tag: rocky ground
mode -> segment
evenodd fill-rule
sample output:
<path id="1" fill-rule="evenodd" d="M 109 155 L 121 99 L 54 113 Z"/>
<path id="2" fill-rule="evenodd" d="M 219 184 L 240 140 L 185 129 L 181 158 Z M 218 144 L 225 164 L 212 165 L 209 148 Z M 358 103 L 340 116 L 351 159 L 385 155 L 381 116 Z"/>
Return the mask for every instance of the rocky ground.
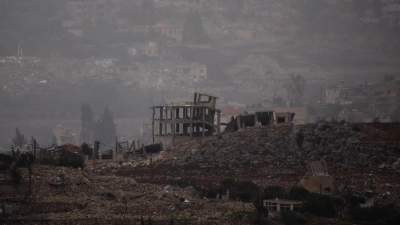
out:
<path id="1" fill-rule="evenodd" d="M 12 218 L 15 223 L 26 220 L 35 221 L 57 221 L 64 225 L 73 218 L 76 224 L 126 224 L 139 223 L 141 216 L 149 216 L 160 224 L 168 224 L 171 217 L 180 218 L 180 222 L 203 224 L 213 221 L 223 225 L 235 222 L 234 212 L 245 212 L 249 221 L 254 217 L 255 209 L 251 203 L 244 203 L 230 199 L 229 201 L 217 200 L 213 197 L 205 198 L 201 190 L 217 188 L 223 179 L 230 178 L 241 180 L 250 180 L 261 186 L 276 185 L 289 188 L 300 183 L 303 178 L 312 176 L 308 166 L 311 162 L 325 161 L 328 174 L 333 178 L 339 178 L 347 183 L 352 190 L 359 191 L 372 186 L 376 193 L 375 202 L 379 204 L 394 203 L 399 206 L 400 199 L 399 166 L 400 148 L 400 124 L 357 124 L 321 123 L 303 125 L 277 125 L 261 127 L 247 127 L 237 132 L 224 135 L 220 138 L 214 137 L 189 140 L 173 146 L 168 146 L 165 151 L 155 155 L 139 156 L 124 162 L 101 164 L 86 167 L 83 171 L 70 168 L 57 168 L 38 166 L 34 168 L 33 185 L 34 199 L 21 201 L 13 204 L 15 213 Z M 328 219 L 323 223 L 338 224 L 338 219 Z M 311 218 L 311 224 L 320 224 L 321 218 Z M 57 176 L 64 179 L 64 185 L 58 185 Z M 272 223 L 276 217 L 273 213 L 269 218 Z M 26 191 L 27 178 L 25 181 L 22 190 Z"/>
<path id="2" fill-rule="evenodd" d="M 264 186 L 278 184 L 288 188 L 297 183 L 301 177 L 308 175 L 308 163 L 322 160 L 326 161 L 329 174 L 335 176 L 345 176 L 349 174 L 371 174 L 380 175 L 387 174 L 396 175 L 395 171 L 399 169 L 397 161 L 400 155 L 400 126 L 396 124 L 336 124 L 320 123 L 294 126 L 286 125 L 245 128 L 235 133 L 224 135 L 221 139 L 213 138 L 202 140 L 192 140 L 169 148 L 160 154 L 136 164 L 124 164 L 119 167 L 117 174 L 123 176 L 132 176 L 138 181 L 166 184 L 169 180 L 184 179 L 196 180 L 201 185 L 219 184 L 220 179 L 233 177 L 237 179 L 247 179 Z"/>
<path id="3" fill-rule="evenodd" d="M 35 166 L 32 178 L 33 194 L 33 199 L 26 199 L 22 193 L 26 193 L 28 189 L 27 176 L 17 192 L 10 186 L 2 186 L 2 190 L 7 189 L 7 197 L 6 204 L 13 206 L 13 215 L 8 217 L 2 217 L 0 224 L 23 224 L 27 222 L 31 224 L 86 224 L 139 224 L 142 215 L 147 222 L 149 216 L 157 224 L 169 224 L 171 218 L 176 218 L 174 223 L 181 224 L 194 221 L 198 224 L 209 224 L 214 221 L 225 224 L 232 220 L 232 214 L 236 212 L 243 212 L 253 216 L 255 209 L 253 204 L 236 201 L 226 201 L 204 198 L 192 187 L 183 188 L 174 186 L 139 183 L 130 177 L 122 177 L 111 174 L 103 175 L 77 169 L 61 167 L 52 168 L 45 166 Z"/>

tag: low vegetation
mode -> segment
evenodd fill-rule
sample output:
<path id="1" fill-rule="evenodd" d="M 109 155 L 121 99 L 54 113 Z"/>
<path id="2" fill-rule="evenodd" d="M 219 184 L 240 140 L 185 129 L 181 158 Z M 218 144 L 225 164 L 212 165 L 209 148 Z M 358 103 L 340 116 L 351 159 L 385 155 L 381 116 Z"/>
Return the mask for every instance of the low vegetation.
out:
<path id="1" fill-rule="evenodd" d="M 302 224 L 306 224 L 307 222 L 305 218 L 303 217 L 298 213 L 290 211 L 281 211 L 280 214 L 281 219 L 284 225 L 289 225 Z"/>
<path id="2" fill-rule="evenodd" d="M 366 208 L 360 208 L 359 206 L 353 207 L 350 208 L 348 212 L 349 215 L 352 220 L 367 222 L 372 224 L 376 224 L 395 225 L 400 224 L 400 211 L 393 205 L 388 205 L 386 206 L 374 206 Z"/>
<path id="3" fill-rule="evenodd" d="M 10 169 L 10 174 L 11 180 L 12 180 L 14 185 L 16 186 L 20 184 L 22 180 L 22 173 L 20 169 L 18 167 L 14 166 Z"/>
<path id="4" fill-rule="evenodd" d="M 292 200 L 303 201 L 303 204 L 301 208 L 301 212 L 306 212 L 321 217 L 335 217 L 340 212 L 344 210 L 345 204 L 343 199 L 320 194 L 311 193 L 303 187 L 293 186 L 287 193 L 284 188 L 280 186 L 269 186 L 262 190 L 262 188 L 250 181 L 239 181 L 232 179 L 226 179 L 221 182 L 219 193 L 224 193 L 229 190 L 230 199 L 240 200 L 246 202 L 253 202 L 259 215 L 257 221 L 260 221 L 262 214 L 264 217 L 268 216 L 268 211 L 262 204 L 262 199 L 273 199 L 277 198 L 282 199 L 288 199 Z M 304 218 L 297 213 L 291 212 L 282 212 L 281 214 L 282 220 L 284 224 L 303 224 L 306 222 Z"/>
<path id="5" fill-rule="evenodd" d="M 312 193 L 308 195 L 307 195 L 302 206 L 302 211 L 308 212 L 321 217 L 335 217 L 338 213 L 339 212 L 343 210 L 345 205 L 343 200 L 341 198 L 331 197 L 327 195 L 325 195 Z"/>
<path id="6" fill-rule="evenodd" d="M 13 160 L 12 156 L 6 154 L 0 153 L 0 170 L 8 170 L 10 167 L 13 161 Z"/>
<path id="7" fill-rule="evenodd" d="M 252 202 L 257 200 L 260 196 L 260 189 L 257 185 L 250 181 L 239 181 L 232 179 L 226 179 L 222 181 L 221 189 L 221 193 L 225 193 L 228 189 L 229 191 L 229 197 L 232 199 L 237 199 L 241 201 L 248 202 Z"/>
<path id="8" fill-rule="evenodd" d="M 84 166 L 84 160 L 81 156 L 63 149 L 59 151 L 54 153 L 48 152 L 45 150 L 43 150 L 39 152 L 38 161 L 39 164 L 44 165 L 62 166 L 66 167 L 79 168 L 79 167 L 83 168 Z"/>

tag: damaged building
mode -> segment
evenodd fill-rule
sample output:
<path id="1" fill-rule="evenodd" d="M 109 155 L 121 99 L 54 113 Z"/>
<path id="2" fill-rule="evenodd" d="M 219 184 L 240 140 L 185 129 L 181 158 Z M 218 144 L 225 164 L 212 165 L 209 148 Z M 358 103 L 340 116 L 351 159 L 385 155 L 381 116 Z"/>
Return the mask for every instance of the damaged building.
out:
<path id="1" fill-rule="evenodd" d="M 250 114 L 246 113 L 231 117 L 230 121 L 221 121 L 221 110 L 215 108 L 218 97 L 208 94 L 195 92 L 194 95 L 193 102 L 175 103 L 150 107 L 153 110 L 151 131 L 152 140 L 154 144 L 156 136 L 164 139 L 168 137 L 173 144 L 177 137 L 207 137 L 216 135 L 219 137 L 221 133 L 221 125 L 225 128 L 225 132 L 234 132 L 245 127 L 262 126 L 273 124 L 290 124 L 292 121 L 295 114 L 289 112 L 279 113 L 272 111 L 261 111 Z"/>
<path id="2" fill-rule="evenodd" d="M 273 124 L 291 124 L 296 113 L 286 112 L 264 111 L 258 111 L 250 114 L 246 112 L 235 117 L 231 116 L 231 121 L 227 123 L 221 123 L 221 125 L 226 125 L 225 132 L 234 132 L 243 128 L 248 127 L 261 126 L 265 126 Z"/>
<path id="3" fill-rule="evenodd" d="M 175 103 L 151 107 L 153 109 L 152 124 L 152 130 L 153 144 L 155 137 L 172 137 L 171 141 L 174 142 L 177 136 L 198 137 L 203 137 L 216 135 L 220 136 L 220 110 L 216 109 L 216 101 L 219 98 L 213 95 L 195 92 L 193 102 L 179 103 Z"/>

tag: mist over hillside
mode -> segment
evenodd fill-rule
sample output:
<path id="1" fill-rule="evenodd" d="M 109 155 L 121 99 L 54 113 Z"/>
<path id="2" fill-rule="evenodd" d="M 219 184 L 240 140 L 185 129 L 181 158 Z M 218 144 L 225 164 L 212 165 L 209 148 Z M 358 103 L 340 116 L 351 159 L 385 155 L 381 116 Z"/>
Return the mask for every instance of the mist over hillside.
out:
<path id="1" fill-rule="evenodd" d="M 0 220 L 8 224 L 139 224 L 268 224 L 400 224 L 400 144 L 400 0 L 69 0 L 0 0 L 0 171 L 5 173 L 0 178 Z"/>

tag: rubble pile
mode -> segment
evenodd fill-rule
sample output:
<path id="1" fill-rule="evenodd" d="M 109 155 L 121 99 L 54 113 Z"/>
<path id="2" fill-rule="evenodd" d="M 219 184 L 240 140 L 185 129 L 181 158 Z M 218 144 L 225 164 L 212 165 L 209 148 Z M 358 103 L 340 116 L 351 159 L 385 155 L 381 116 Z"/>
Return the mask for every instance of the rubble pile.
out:
<path id="1" fill-rule="evenodd" d="M 61 167 L 36 166 L 33 171 L 32 179 L 33 185 L 33 198 L 26 202 L 13 202 L 14 213 L 13 220 L 43 220 L 62 221 L 86 219 L 92 219 L 105 218 L 113 220 L 128 220 L 132 221 L 139 220 L 141 216 L 149 216 L 156 221 L 168 221 L 171 217 L 178 218 L 191 218 L 195 221 L 204 221 L 211 220 L 220 221 L 229 217 L 230 213 L 242 211 L 254 214 L 256 208 L 250 203 L 245 203 L 202 198 L 199 192 L 192 187 L 181 188 L 169 185 L 165 187 L 147 183 L 139 183 L 130 177 L 121 177 L 113 175 L 97 175 L 94 171 Z M 26 177 L 23 182 L 28 182 Z"/>
<path id="2" fill-rule="evenodd" d="M 194 139 L 169 147 L 163 152 L 153 155 L 143 155 L 131 161 L 103 164 L 88 167 L 83 170 L 62 167 L 36 166 L 32 178 L 34 197 L 29 204 L 36 206 L 34 211 L 23 202 L 15 204 L 15 219 L 34 219 L 67 220 L 73 217 L 76 220 L 107 218 L 113 220 L 140 220 L 140 216 L 150 216 L 156 221 L 167 221 L 171 218 L 191 218 L 199 223 L 209 220 L 225 223 L 236 212 L 256 213 L 252 203 L 244 203 L 230 199 L 206 199 L 203 190 L 215 187 L 221 184 L 221 179 L 234 178 L 240 180 L 250 180 L 261 186 L 279 185 L 287 189 L 299 183 L 302 178 L 312 176 L 309 165 L 327 165 L 322 169 L 334 179 L 341 179 L 349 186 L 341 191 L 353 190 L 354 194 L 365 189 L 373 189 L 376 194 L 374 201 L 378 203 L 400 203 L 400 185 L 398 181 L 400 140 L 395 139 L 396 135 L 383 135 L 387 132 L 399 134 L 400 128 L 395 124 L 336 124 L 320 123 L 295 126 L 291 125 L 284 125 L 257 127 L 246 127 L 236 132 L 224 135 L 220 138 L 210 137 L 203 139 Z M 311 163 L 322 160 L 323 163 Z"/>
<path id="3" fill-rule="evenodd" d="M 222 179 L 231 177 L 249 180 L 264 186 L 278 184 L 288 188 L 297 183 L 299 178 L 305 175 L 309 175 L 307 165 L 312 162 L 324 160 L 327 164 L 329 174 L 339 176 L 349 171 L 356 173 L 370 173 L 370 171 L 378 171 L 382 164 L 391 165 L 387 167 L 391 172 L 398 167 L 398 159 L 400 155 L 400 140 L 396 140 L 395 135 L 385 135 L 389 132 L 394 133 L 398 136 L 400 132 L 395 124 L 336 124 L 320 123 L 294 126 L 286 125 L 259 127 L 247 127 L 235 133 L 224 135 L 221 140 L 215 137 L 201 141 L 195 139 L 178 145 L 160 154 L 156 160 L 153 158 L 151 167 L 148 163 L 139 164 L 133 168 L 121 167 L 117 174 L 123 176 L 133 176 L 138 182 L 150 182 L 160 184 L 165 184 L 174 180 L 195 181 L 200 185 L 208 186 L 211 184 L 218 185 Z M 375 133 L 382 134 L 380 139 Z"/>

